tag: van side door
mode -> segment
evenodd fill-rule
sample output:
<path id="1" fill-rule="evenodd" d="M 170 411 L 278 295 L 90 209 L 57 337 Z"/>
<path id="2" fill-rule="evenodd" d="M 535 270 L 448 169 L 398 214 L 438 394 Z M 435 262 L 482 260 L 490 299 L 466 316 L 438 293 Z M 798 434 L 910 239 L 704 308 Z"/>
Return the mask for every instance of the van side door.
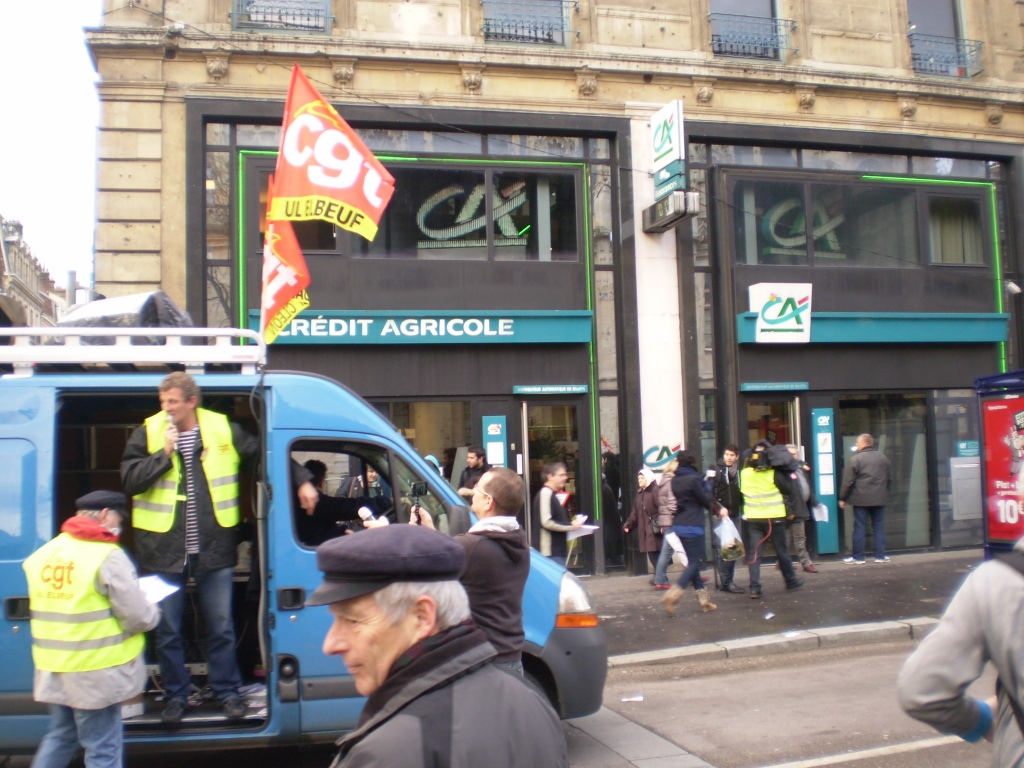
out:
<path id="1" fill-rule="evenodd" d="M 33 667 L 28 607 L 28 590 L 22 564 L 25 558 L 54 535 L 54 455 L 56 394 L 54 388 L 12 384 L 0 389 L 0 582 L 3 600 L 4 624 L 0 636 L 0 657 L 3 661 L 4 674 L 0 676 L 0 710 L 6 715 L 40 714 L 41 731 L 37 734 L 30 733 L 25 720 L 20 720 L 17 733 L 5 733 L 6 725 L 0 725 L 0 743 L 10 746 L 35 737 L 35 744 L 46 728 L 46 708 L 32 701 Z"/>

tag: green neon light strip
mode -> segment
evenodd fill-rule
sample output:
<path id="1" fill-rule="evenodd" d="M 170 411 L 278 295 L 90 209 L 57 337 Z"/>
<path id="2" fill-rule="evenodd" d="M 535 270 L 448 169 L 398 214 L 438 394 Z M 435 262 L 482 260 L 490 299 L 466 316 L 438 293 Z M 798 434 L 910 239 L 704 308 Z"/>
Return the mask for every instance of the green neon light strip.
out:
<path id="1" fill-rule="evenodd" d="M 872 181 L 912 183 L 939 186 L 980 187 L 987 187 L 989 191 L 991 230 L 990 234 L 995 272 L 995 294 L 997 313 L 1003 313 L 1004 304 L 1003 299 L 1001 254 L 998 235 L 998 218 L 995 185 L 991 182 L 965 181 L 928 178 L 875 175 L 863 175 L 861 180 Z M 1006 342 L 999 342 L 999 365 L 1001 373 L 1005 373 L 1007 369 L 1007 363 Z"/>
<path id="2" fill-rule="evenodd" d="M 597 333 L 596 309 L 594 305 L 595 287 L 595 277 L 591 247 L 592 237 L 592 224 L 590 210 L 590 169 L 584 165 L 581 173 L 583 190 L 584 243 L 583 248 L 587 281 L 587 308 L 592 312 L 592 336 L 588 346 L 590 390 L 591 431 L 593 484 L 595 519 L 600 522 L 606 514 L 602 508 L 603 496 L 601 492 L 600 468 L 601 464 L 601 436 L 597 363 L 596 359 Z"/>

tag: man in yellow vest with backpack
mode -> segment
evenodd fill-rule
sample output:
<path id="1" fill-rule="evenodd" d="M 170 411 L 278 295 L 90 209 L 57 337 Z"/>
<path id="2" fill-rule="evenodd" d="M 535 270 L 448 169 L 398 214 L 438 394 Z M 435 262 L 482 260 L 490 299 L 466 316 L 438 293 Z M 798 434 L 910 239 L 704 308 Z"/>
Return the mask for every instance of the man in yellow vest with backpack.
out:
<path id="1" fill-rule="evenodd" d="M 50 704 L 51 724 L 33 759 L 34 768 L 65 768 L 82 745 L 87 768 L 120 768 L 123 764 L 121 703 L 143 691 L 147 677 L 144 659 L 144 633 L 157 625 L 160 611 L 141 591 L 134 567 L 118 543 L 122 523 L 128 519 L 127 500 L 123 493 L 97 490 L 76 500 L 77 515 L 64 522 L 60 534 L 27 558 L 24 564 L 29 592 L 34 673 L 34 700 Z"/>
<path id="2" fill-rule="evenodd" d="M 197 601 L 206 629 L 207 676 L 214 699 L 228 718 L 243 718 L 247 708 L 240 695 L 241 677 L 236 659 L 232 601 L 234 567 L 237 562 L 237 527 L 240 521 L 239 496 L 239 468 L 254 462 L 259 452 L 259 441 L 224 415 L 199 407 L 200 388 L 188 373 L 178 372 L 166 376 L 159 387 L 160 410 L 132 433 L 122 457 L 121 474 L 124 490 L 132 496 L 135 551 L 140 567 L 182 588 L 161 600 L 162 617 L 155 634 L 157 655 L 165 692 L 164 723 L 180 723 L 187 711 L 192 679 L 186 666 L 182 624 L 188 579 L 194 579 Z M 315 508 L 318 495 L 310 482 L 311 473 L 299 466 L 301 488 L 297 490 L 303 507 Z"/>

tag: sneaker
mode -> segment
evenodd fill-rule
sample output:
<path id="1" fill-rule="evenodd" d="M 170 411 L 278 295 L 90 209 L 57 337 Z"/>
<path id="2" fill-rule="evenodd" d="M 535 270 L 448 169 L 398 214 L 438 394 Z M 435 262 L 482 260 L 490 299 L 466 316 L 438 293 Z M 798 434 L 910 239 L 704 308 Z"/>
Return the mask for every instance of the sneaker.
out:
<path id="1" fill-rule="evenodd" d="M 791 583 L 786 585 L 786 589 L 789 591 L 793 591 L 798 590 L 804 586 L 805 580 L 797 578 Z"/>
<path id="2" fill-rule="evenodd" d="M 161 714 L 161 720 L 165 723 L 180 723 L 182 720 L 187 709 L 187 701 L 180 699 L 171 699 L 165 706 Z"/>
<path id="3" fill-rule="evenodd" d="M 844 558 L 843 562 L 846 564 L 865 564 L 866 561 L 863 559 L 855 559 L 853 556 Z"/>
<path id="4" fill-rule="evenodd" d="M 751 587 L 750 592 L 750 599 L 760 599 L 763 597 L 762 593 L 762 589 L 759 587 Z"/>
<path id="5" fill-rule="evenodd" d="M 812 563 L 803 567 L 803 571 L 810 573 L 818 573 L 819 569 Z"/>
<path id="6" fill-rule="evenodd" d="M 655 584 L 654 587 L 657 590 L 666 590 L 670 589 L 670 584 L 666 583 L 664 584 Z"/>
<path id="7" fill-rule="evenodd" d="M 222 712 L 229 718 L 236 719 L 243 717 L 247 710 L 246 705 L 239 696 L 231 696 L 223 701 L 221 705 Z"/>
<path id="8" fill-rule="evenodd" d="M 892 559 L 887 556 L 882 556 L 884 557 L 878 558 L 876 557 L 874 561 L 876 563 L 890 563 Z"/>

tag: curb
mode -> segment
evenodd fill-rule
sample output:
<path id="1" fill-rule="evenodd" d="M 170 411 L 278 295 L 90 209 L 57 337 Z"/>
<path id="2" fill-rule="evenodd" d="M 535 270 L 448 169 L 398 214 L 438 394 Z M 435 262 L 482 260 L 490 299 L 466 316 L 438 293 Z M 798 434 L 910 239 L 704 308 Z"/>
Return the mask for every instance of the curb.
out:
<path id="1" fill-rule="evenodd" d="M 931 617 L 920 617 L 902 620 L 866 623 L 806 630 L 797 630 L 712 643 L 707 643 L 653 651 L 624 654 L 608 657 L 609 669 L 641 665 L 739 658 L 799 651 L 923 638 L 938 623 L 938 619 Z"/>

